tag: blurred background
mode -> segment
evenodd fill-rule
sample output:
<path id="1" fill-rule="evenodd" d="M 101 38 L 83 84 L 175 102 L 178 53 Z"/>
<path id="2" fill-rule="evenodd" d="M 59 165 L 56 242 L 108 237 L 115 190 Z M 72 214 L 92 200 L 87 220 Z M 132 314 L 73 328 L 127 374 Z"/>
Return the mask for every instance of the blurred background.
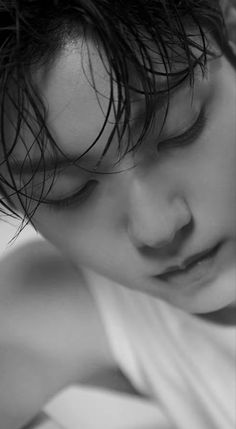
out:
<path id="1" fill-rule="evenodd" d="M 20 221 L 15 220 L 10 218 L 8 220 L 6 217 L 0 216 L 0 257 L 4 255 L 5 253 L 22 244 L 26 242 L 40 237 L 30 225 L 29 225 L 20 233 L 18 237 L 14 239 L 15 236 L 20 225 Z"/>

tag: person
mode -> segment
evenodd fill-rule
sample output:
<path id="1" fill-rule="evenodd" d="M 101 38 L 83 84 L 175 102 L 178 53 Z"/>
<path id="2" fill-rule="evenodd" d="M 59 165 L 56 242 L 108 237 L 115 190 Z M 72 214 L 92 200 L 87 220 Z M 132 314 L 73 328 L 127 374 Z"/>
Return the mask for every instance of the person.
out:
<path id="1" fill-rule="evenodd" d="M 105 385 L 105 369 L 116 370 L 116 386 L 152 400 L 161 413 L 157 428 L 226 429 L 235 427 L 235 305 L 236 199 L 235 190 L 236 168 L 236 139 L 235 116 L 236 111 L 235 58 L 232 41 L 225 25 L 220 2 L 216 0 L 95 0 L 49 0 L 46 5 L 38 0 L 2 1 L 0 5 L 1 37 L 1 143 L 0 183 L 2 212 L 22 218 L 22 229 L 29 222 L 53 247 L 40 244 L 15 254 L 3 266 L 1 274 L 1 291 L 5 331 L 0 335 L 3 375 L 0 411 L 6 429 L 16 429 L 30 420 L 58 390 L 73 382 L 88 382 L 99 374 L 96 383 Z"/>

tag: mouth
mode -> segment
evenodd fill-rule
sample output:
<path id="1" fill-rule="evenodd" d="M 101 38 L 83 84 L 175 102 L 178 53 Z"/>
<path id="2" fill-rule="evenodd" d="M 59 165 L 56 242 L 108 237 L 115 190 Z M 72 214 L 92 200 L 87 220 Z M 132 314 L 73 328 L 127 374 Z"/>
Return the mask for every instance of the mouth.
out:
<path id="1" fill-rule="evenodd" d="M 173 284 L 182 285 L 202 282 L 208 280 L 212 275 L 213 267 L 215 259 L 218 253 L 222 243 L 218 243 L 217 245 L 210 249 L 200 252 L 189 257 L 182 263 L 179 265 L 175 265 L 168 268 L 161 274 L 155 277 L 161 280 Z"/>

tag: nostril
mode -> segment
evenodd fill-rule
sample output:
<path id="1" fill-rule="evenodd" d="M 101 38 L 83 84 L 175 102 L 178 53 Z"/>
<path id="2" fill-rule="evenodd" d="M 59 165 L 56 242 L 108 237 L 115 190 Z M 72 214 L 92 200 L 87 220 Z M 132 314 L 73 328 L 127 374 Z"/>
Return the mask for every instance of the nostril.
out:
<path id="1" fill-rule="evenodd" d="M 167 239 L 159 240 L 154 239 L 155 235 L 153 235 L 152 240 L 147 241 L 147 237 L 141 241 L 141 237 L 138 238 L 133 236 L 132 241 L 134 245 L 140 254 L 141 253 L 144 257 L 150 258 L 152 257 L 156 258 L 163 259 L 176 256 L 180 252 L 186 241 L 191 235 L 194 227 L 193 219 L 189 224 L 185 225 L 182 229 L 178 231 Z"/>
<path id="2" fill-rule="evenodd" d="M 145 255 L 151 254 L 154 252 L 161 251 L 168 248 L 172 245 L 175 240 L 175 234 L 168 234 L 168 232 L 157 230 L 152 230 L 146 226 L 145 228 L 132 227 L 128 226 L 128 234 L 132 243 L 133 243 L 134 247 L 141 252 L 147 254 Z"/>
<path id="3" fill-rule="evenodd" d="M 131 241 L 136 248 L 140 250 L 145 249 L 145 253 L 151 253 L 153 248 L 155 251 L 164 251 L 166 254 L 166 249 L 176 249 L 176 245 L 189 230 L 192 223 L 192 214 L 191 210 L 183 196 L 170 194 L 170 190 L 166 189 L 167 185 L 162 187 L 159 182 L 159 189 L 156 183 L 142 182 L 136 178 L 132 188 L 126 214 L 127 220 L 128 234 Z"/>

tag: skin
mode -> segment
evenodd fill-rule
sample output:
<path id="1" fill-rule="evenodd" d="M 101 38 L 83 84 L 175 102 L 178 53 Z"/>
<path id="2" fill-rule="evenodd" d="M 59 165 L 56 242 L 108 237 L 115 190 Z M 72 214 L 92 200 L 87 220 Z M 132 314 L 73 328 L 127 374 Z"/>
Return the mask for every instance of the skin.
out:
<path id="1" fill-rule="evenodd" d="M 41 205 L 33 219 L 34 225 L 42 235 L 62 251 L 78 270 L 84 267 L 123 285 L 161 299 L 188 312 L 197 313 L 209 313 L 235 304 L 236 206 L 235 182 L 236 178 L 236 137 L 235 114 L 236 99 L 235 70 L 223 56 L 208 63 L 208 72 L 204 78 L 197 72 L 193 94 L 188 86 L 180 89 L 172 99 L 168 119 L 160 137 L 160 121 L 156 120 L 144 143 L 135 154 L 128 154 L 118 165 L 114 166 L 117 142 L 115 136 L 112 147 L 99 168 L 101 172 L 114 172 L 118 174 L 93 174 L 93 179 L 100 181 L 86 197 L 63 208 L 51 205 Z M 94 91 L 85 75 L 90 76 L 86 51 L 76 44 L 69 44 L 49 68 L 41 68 L 35 72 L 35 81 L 48 108 L 48 126 L 58 145 L 70 157 L 76 156 L 88 148 L 97 135 L 104 120 L 103 108 L 106 112 L 109 87 L 107 74 L 92 45 L 90 49 L 95 81 L 99 92 L 99 103 Z M 171 267 L 181 265 L 187 257 L 210 249 L 218 243 L 222 245 L 206 275 L 197 282 L 191 280 L 182 286 L 169 281 L 163 281 L 155 277 Z M 75 167 L 68 167 L 62 171 L 49 195 L 50 199 L 55 200 L 72 194 L 82 187 L 90 177 L 87 173 Z M 181 134 L 195 122 L 204 105 L 207 120 L 199 136 L 190 144 L 174 146 L 170 139 Z M 113 118 L 111 113 L 110 122 L 96 145 L 81 162 L 82 167 L 93 168 L 101 154 L 111 130 Z M 133 94 L 132 112 L 133 126 L 133 139 L 137 135 L 144 101 Z M 25 149 L 20 143 L 14 155 L 18 159 L 24 159 Z M 29 131 L 25 129 L 24 136 L 28 148 L 33 140 Z M 166 142 L 161 144 L 159 154 L 156 150 L 157 141 Z M 37 159 L 37 148 L 30 155 Z M 35 185 L 41 181 L 39 175 L 35 180 Z"/>
<path id="2" fill-rule="evenodd" d="M 105 388 L 133 394 L 137 394 L 129 381 L 123 377 L 115 362 L 105 335 L 103 326 L 100 320 L 100 316 L 81 277 L 61 255 L 54 247 L 44 240 L 36 240 L 19 247 L 0 260 L 0 354 L 1 358 L 0 367 L 0 378 L 1 382 L 0 397 L 0 419 L 3 429 L 16 429 L 21 428 L 34 417 L 53 396 L 70 385 L 83 384 Z"/>

